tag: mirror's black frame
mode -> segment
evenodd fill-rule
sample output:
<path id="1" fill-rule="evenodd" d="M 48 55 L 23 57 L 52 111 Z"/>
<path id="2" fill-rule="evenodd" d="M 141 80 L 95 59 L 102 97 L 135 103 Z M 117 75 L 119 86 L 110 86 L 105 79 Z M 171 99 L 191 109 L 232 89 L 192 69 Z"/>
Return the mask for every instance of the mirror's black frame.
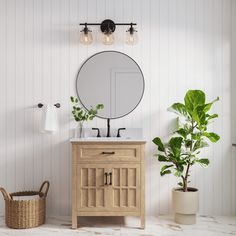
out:
<path id="1" fill-rule="evenodd" d="M 79 76 L 79 74 L 84 65 L 92 58 L 97 55 L 108 52 L 113 52 L 121 54 L 127 56 L 129 58 L 136 64 L 140 71 L 143 79 L 143 88 L 142 95 L 136 106 L 129 112 L 121 116 L 113 118 L 107 117 L 102 117 L 98 115 L 95 116 L 98 117 L 102 119 L 110 119 L 108 120 L 114 119 L 118 119 L 128 115 L 135 110 L 140 103 L 144 95 L 145 86 L 145 82 L 143 73 L 140 66 L 138 64 L 135 60 L 128 55 L 122 52 L 117 51 L 113 50 L 105 50 L 107 51 L 102 51 L 94 54 L 85 60 L 82 64 L 77 74 L 75 83 L 76 91 L 77 96 L 82 106 L 87 110 L 89 109 L 83 104 L 83 103 L 80 98 L 77 88 L 77 83 Z"/>

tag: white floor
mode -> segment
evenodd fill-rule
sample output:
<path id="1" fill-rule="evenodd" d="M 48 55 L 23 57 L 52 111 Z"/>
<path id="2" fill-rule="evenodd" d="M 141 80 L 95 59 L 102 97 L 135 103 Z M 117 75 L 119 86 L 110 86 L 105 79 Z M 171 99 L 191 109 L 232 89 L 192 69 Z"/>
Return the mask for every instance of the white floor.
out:
<path id="1" fill-rule="evenodd" d="M 7 228 L 4 222 L 4 218 L 0 216 L 0 236 L 6 235 L 15 236 L 60 236 L 68 235 L 72 236 L 76 235 L 87 236 L 99 235 L 104 236 L 112 235 L 117 236 L 176 236 L 180 235 L 189 236 L 213 236 L 236 235 L 236 217 L 217 217 L 199 216 L 197 224 L 190 226 L 176 224 L 169 215 L 156 218 L 154 217 L 147 217 L 146 226 L 145 230 L 138 229 L 139 221 L 137 218 L 126 218 L 125 220 L 121 217 L 102 217 L 90 218 L 92 217 L 81 218 L 80 224 L 80 228 L 76 230 L 72 230 L 70 227 L 70 219 L 64 220 L 57 218 L 48 218 L 46 224 L 37 228 L 22 230 L 16 230 Z"/>

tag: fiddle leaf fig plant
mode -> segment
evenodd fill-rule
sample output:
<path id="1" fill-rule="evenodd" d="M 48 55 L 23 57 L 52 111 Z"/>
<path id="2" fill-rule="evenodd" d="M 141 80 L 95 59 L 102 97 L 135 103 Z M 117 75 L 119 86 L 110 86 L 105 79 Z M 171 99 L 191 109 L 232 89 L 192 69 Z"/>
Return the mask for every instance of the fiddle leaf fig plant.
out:
<path id="1" fill-rule="evenodd" d="M 73 107 L 72 113 L 74 118 L 76 122 L 81 122 L 83 123 L 84 121 L 93 120 L 97 114 L 98 112 L 98 110 L 100 110 L 104 108 L 104 105 L 102 104 L 97 104 L 95 108 L 93 107 L 92 106 L 90 110 L 86 110 L 83 106 L 79 104 L 78 98 L 76 97 L 71 96 L 70 99 L 72 103 Z"/>
<path id="2" fill-rule="evenodd" d="M 153 143 L 157 145 L 157 149 L 158 151 L 156 155 L 160 162 L 165 162 L 160 171 L 161 176 L 172 173 L 181 180 L 178 184 L 182 188 L 184 192 L 188 192 L 188 188 L 190 173 L 190 168 L 197 163 L 206 168 L 209 164 L 209 159 L 206 157 L 200 157 L 200 150 L 209 145 L 208 142 L 217 142 L 220 138 L 218 134 L 212 132 L 208 132 L 208 126 L 211 121 L 218 117 L 218 115 L 209 113 L 214 103 L 219 100 L 219 96 L 213 101 L 206 104 L 205 97 L 205 93 L 200 90 L 190 90 L 185 94 L 184 103 L 175 103 L 167 110 L 177 114 L 179 118 L 182 117 L 183 122 L 179 122 L 179 127 L 174 133 L 174 134 L 166 144 L 159 137 L 153 138 Z"/>

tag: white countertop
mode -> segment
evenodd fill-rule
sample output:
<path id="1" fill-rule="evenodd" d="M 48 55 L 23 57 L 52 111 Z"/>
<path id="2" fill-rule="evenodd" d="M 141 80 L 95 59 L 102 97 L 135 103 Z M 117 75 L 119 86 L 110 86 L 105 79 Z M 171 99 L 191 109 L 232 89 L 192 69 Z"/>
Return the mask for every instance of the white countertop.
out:
<path id="1" fill-rule="evenodd" d="M 139 138 L 130 138 L 126 137 L 124 138 L 120 137 L 122 138 L 112 137 L 103 137 L 99 138 L 95 137 L 88 137 L 86 138 L 74 138 L 70 139 L 70 142 L 145 142 L 147 141 L 142 138 L 138 139 Z"/>

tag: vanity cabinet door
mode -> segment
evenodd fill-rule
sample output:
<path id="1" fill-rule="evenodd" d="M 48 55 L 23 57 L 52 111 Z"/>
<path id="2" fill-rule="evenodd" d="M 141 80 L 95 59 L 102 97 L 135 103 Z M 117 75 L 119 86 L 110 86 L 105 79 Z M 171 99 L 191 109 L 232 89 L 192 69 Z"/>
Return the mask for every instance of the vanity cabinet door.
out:
<path id="1" fill-rule="evenodd" d="M 77 178 L 78 182 L 78 191 L 77 210 L 82 211 L 100 211 L 127 212 L 140 211 L 140 164 L 117 164 L 116 165 L 110 164 L 78 164 L 78 174 Z"/>
<path id="2" fill-rule="evenodd" d="M 105 176 L 107 172 L 103 164 L 79 164 L 77 170 L 77 185 L 78 183 L 77 191 L 78 195 L 77 206 L 77 210 L 84 211 L 104 211 L 109 208 L 108 207 L 108 201 L 106 197 L 108 193 L 107 184 L 106 186 L 106 181 L 108 181 L 108 177 Z"/>
<path id="3" fill-rule="evenodd" d="M 109 204 L 112 211 L 117 211 L 121 212 L 123 211 L 127 212 L 140 211 L 140 164 L 118 164 L 115 166 L 111 166 L 109 170 L 109 175 L 111 183 L 109 189 L 110 193 L 109 195 L 110 197 Z"/>

